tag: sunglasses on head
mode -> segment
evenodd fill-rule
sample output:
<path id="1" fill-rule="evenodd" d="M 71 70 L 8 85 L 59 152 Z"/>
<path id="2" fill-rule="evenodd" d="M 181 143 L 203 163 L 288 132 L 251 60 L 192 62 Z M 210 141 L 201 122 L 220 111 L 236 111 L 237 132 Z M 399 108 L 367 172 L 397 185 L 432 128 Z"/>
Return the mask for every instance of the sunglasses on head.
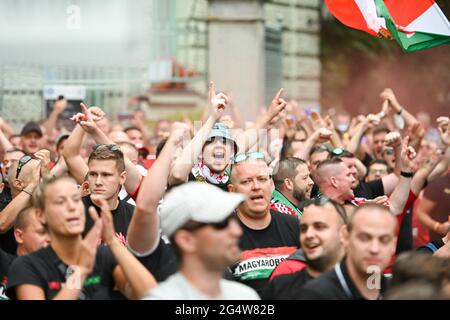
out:
<path id="1" fill-rule="evenodd" d="M 111 151 L 119 151 L 120 149 L 120 147 L 118 145 L 114 144 L 95 144 L 93 147 L 93 149 L 94 151 L 100 148 L 105 148 Z"/>
<path id="2" fill-rule="evenodd" d="M 260 152 L 252 152 L 248 153 L 240 153 L 236 155 L 232 158 L 233 163 L 236 164 L 244 161 L 250 158 L 255 159 L 260 159 L 264 160 L 265 158 L 264 154 Z"/>
<path id="3" fill-rule="evenodd" d="M 30 161 L 32 159 L 31 156 L 25 155 L 19 160 L 16 172 L 16 179 L 17 179 L 24 165 Z"/>
<path id="4" fill-rule="evenodd" d="M 306 208 L 311 205 L 322 207 L 328 204 L 330 204 L 334 207 L 345 224 L 347 223 L 347 216 L 346 211 L 344 207 L 333 200 L 327 197 L 323 196 L 319 196 L 317 197 L 312 199 L 306 200 L 303 206 L 302 211 Z"/>
<path id="5" fill-rule="evenodd" d="M 335 156 L 339 156 L 343 154 L 345 151 L 345 149 L 338 147 L 340 148 L 336 148 L 331 151 L 331 154 Z"/>
<path id="6" fill-rule="evenodd" d="M 236 218 L 232 215 L 229 216 L 221 221 L 212 223 L 198 222 L 193 220 L 189 221 L 182 227 L 180 228 L 182 229 L 190 231 L 194 231 L 207 226 L 210 226 L 216 230 L 222 230 L 228 227 L 231 220 Z"/>

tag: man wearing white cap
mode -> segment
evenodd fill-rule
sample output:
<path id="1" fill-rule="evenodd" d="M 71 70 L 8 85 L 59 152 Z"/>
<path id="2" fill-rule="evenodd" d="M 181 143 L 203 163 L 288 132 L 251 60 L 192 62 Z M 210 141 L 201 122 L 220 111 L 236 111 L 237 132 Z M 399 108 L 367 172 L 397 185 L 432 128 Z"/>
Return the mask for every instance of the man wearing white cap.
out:
<path id="1" fill-rule="evenodd" d="M 207 183 L 191 182 L 173 189 L 166 197 L 161 210 L 161 225 L 163 233 L 169 237 L 180 260 L 180 270 L 147 294 L 144 299 L 196 300 L 221 299 L 255 300 L 260 298 L 254 290 L 242 284 L 221 278 L 225 269 L 237 261 L 240 255 L 239 242 L 242 230 L 232 214 L 238 205 L 245 200 L 245 196 L 237 193 L 227 193 Z"/>

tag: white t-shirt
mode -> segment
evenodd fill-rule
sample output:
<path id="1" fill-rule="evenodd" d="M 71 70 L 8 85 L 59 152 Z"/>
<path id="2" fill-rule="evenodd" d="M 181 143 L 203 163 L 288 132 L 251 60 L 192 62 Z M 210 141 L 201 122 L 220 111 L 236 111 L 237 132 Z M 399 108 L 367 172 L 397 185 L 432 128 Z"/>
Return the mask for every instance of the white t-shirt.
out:
<path id="1" fill-rule="evenodd" d="M 148 292 L 142 299 L 145 300 L 218 300 L 261 300 L 256 292 L 256 291 L 249 287 L 240 283 L 223 279 L 220 280 L 220 284 L 221 296 L 214 298 L 212 298 L 202 293 L 191 285 L 181 272 L 177 272 L 159 285 L 159 286 Z"/>

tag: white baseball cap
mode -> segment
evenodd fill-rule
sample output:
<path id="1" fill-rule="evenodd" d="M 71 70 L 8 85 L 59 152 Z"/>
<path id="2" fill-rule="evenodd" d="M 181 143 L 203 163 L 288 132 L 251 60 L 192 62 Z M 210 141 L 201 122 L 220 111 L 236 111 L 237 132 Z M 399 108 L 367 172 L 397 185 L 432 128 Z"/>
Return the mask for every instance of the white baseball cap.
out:
<path id="1" fill-rule="evenodd" d="M 222 221 L 231 215 L 236 208 L 242 202 L 246 200 L 246 196 L 239 193 L 232 193 L 226 192 L 217 187 L 205 182 L 188 182 L 171 190 L 164 199 L 160 212 L 161 228 L 164 234 L 169 237 L 178 229 L 191 220 L 204 223 L 214 223 Z"/>

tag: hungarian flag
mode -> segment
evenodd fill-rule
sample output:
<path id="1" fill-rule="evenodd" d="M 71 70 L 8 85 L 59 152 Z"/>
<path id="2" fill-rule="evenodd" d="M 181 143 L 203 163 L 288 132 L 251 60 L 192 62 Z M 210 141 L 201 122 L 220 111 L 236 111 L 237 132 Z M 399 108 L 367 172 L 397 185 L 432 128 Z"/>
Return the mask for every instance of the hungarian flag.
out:
<path id="1" fill-rule="evenodd" d="M 387 38 L 396 40 L 404 50 L 411 52 L 429 48 L 443 44 L 450 44 L 450 24 L 448 20 L 437 5 L 434 0 L 329 0 L 325 0 L 329 10 L 337 19 L 347 26 L 364 31 L 375 36 Z"/>

